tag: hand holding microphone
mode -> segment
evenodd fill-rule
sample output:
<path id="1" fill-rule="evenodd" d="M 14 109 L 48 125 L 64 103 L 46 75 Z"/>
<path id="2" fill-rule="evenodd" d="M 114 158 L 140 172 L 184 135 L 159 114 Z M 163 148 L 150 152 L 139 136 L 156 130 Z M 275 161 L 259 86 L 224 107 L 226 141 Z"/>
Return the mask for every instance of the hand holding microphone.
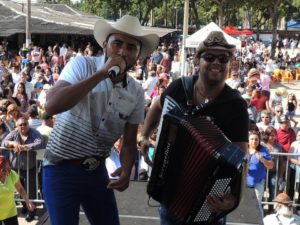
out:
<path id="1" fill-rule="evenodd" d="M 111 78 L 117 77 L 120 73 L 120 67 L 118 66 L 112 66 L 108 71 L 108 77 Z"/>
<path id="2" fill-rule="evenodd" d="M 119 76 L 125 71 L 126 67 L 126 61 L 123 56 L 115 55 L 117 56 L 113 56 L 109 57 L 106 63 L 108 68 L 108 77 L 111 78 L 115 78 Z"/>

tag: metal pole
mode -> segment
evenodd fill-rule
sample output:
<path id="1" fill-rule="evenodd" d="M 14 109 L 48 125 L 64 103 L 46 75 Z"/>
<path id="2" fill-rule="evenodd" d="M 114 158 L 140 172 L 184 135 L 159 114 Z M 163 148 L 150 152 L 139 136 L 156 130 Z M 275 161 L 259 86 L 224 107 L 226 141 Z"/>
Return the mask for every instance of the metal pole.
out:
<path id="1" fill-rule="evenodd" d="M 186 43 L 186 38 L 188 34 L 188 29 L 189 11 L 189 0 L 185 0 L 184 9 L 184 13 L 183 30 L 182 48 L 181 51 L 181 75 L 186 75 L 185 67 L 186 57 L 186 53 L 185 49 Z"/>
<path id="2" fill-rule="evenodd" d="M 177 12 L 177 8 L 175 5 L 174 9 L 175 7 L 175 29 L 177 29 L 178 15 L 177 14 L 178 10 Z"/>
<path id="3" fill-rule="evenodd" d="M 151 26 L 154 26 L 154 20 L 153 9 L 151 9 L 150 17 L 151 19 L 150 18 L 151 24 Z"/>
<path id="4" fill-rule="evenodd" d="M 165 0 L 165 27 L 167 27 L 167 10 L 168 12 L 167 7 L 167 0 Z"/>
<path id="5" fill-rule="evenodd" d="M 30 46 L 28 45 L 31 44 L 31 0 L 27 0 L 27 9 L 26 24 L 26 47 Z"/>

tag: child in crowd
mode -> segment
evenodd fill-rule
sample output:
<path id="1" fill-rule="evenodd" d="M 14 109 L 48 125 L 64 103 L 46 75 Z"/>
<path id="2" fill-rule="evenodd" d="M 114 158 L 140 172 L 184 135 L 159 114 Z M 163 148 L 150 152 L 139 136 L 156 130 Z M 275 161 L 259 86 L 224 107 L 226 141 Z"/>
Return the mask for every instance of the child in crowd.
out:
<path id="1" fill-rule="evenodd" d="M 297 100 L 295 94 L 291 93 L 288 94 L 288 99 L 286 105 L 286 115 L 288 116 L 289 120 L 293 122 L 294 123 L 294 127 L 296 127 L 298 123 L 294 118 L 297 107 Z"/>

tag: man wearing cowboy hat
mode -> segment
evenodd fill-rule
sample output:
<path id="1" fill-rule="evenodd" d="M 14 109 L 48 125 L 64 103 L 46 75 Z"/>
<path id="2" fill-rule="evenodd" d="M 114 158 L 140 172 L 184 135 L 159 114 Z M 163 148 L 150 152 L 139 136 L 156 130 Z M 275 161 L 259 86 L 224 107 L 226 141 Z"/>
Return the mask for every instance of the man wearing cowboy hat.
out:
<path id="1" fill-rule="evenodd" d="M 235 50 L 235 46 L 228 43 L 221 31 L 213 31 L 208 34 L 205 40 L 200 43 L 196 54 L 197 60 L 194 60 L 199 68 L 199 76 L 192 76 L 192 86 L 188 88 L 192 93 L 193 106 L 202 108 L 200 115 L 211 117 L 214 122 L 232 142 L 240 146 L 246 152 L 247 147 L 249 122 L 246 103 L 242 98 L 238 90 L 231 89 L 225 82 L 231 59 Z M 140 142 L 142 151 L 146 162 L 151 163 L 148 156 L 149 138 L 156 127 L 160 118 L 162 112 L 168 104 L 165 100 L 166 96 L 170 97 L 180 105 L 186 106 L 187 101 L 181 79 L 177 79 L 171 83 L 167 89 L 161 97 L 160 101 L 156 101 L 153 106 L 147 114 L 144 124 L 144 128 Z M 224 194 L 219 198 L 212 195 L 207 196 L 208 202 L 212 211 L 216 213 L 232 210 L 236 204 L 238 199 L 237 195 Z M 183 222 L 177 220 L 174 216 L 170 214 L 167 208 L 162 205 L 161 210 L 161 225 L 169 225 L 180 224 Z M 233 189 L 231 193 L 236 193 Z M 222 224 L 223 222 L 217 223 Z"/>
<path id="2" fill-rule="evenodd" d="M 152 53 L 159 43 L 159 37 L 155 34 L 143 35 L 140 23 L 136 17 L 126 15 L 112 25 L 101 19 L 95 24 L 94 37 L 103 49 L 104 55 L 100 57 L 87 57 L 79 56 L 70 61 L 62 72 L 57 83 L 48 93 L 45 108 L 46 112 L 51 115 L 58 114 L 56 121 L 45 152 L 43 176 L 45 202 L 53 225 L 70 224 L 78 224 L 80 205 L 84 209 L 90 224 L 119 225 L 119 219 L 113 189 L 123 191 L 128 187 L 130 175 L 136 153 L 136 140 L 138 124 L 142 122 L 144 117 L 144 93 L 142 88 L 132 77 L 127 75 L 128 69 L 132 67 L 139 57 L 144 58 Z M 117 180 L 109 181 L 105 165 L 105 158 L 109 155 L 110 150 L 122 134 L 124 139 L 123 145 L 120 155 L 121 167 L 111 174 Z M 114 66 L 118 71 L 109 76 L 109 72 Z"/>
<path id="3" fill-rule="evenodd" d="M 300 217 L 297 215 L 293 214 L 293 209 L 292 205 L 293 201 L 291 201 L 290 197 L 285 193 L 279 193 L 273 201 L 275 202 L 275 206 L 274 206 L 276 213 L 268 215 L 263 219 L 264 225 L 300 225 Z"/>

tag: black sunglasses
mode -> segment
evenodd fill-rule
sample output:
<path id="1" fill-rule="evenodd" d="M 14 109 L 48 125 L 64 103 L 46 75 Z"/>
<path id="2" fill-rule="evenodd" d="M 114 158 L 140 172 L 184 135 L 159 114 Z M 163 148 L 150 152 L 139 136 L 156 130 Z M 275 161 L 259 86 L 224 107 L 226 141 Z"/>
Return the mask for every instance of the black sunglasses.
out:
<path id="1" fill-rule="evenodd" d="M 207 54 L 200 55 L 200 58 L 202 58 L 207 62 L 211 63 L 215 61 L 217 59 L 218 59 L 220 63 L 224 64 L 228 62 L 230 60 L 230 56 L 226 55 L 216 55 L 209 53 L 205 53 Z"/>

